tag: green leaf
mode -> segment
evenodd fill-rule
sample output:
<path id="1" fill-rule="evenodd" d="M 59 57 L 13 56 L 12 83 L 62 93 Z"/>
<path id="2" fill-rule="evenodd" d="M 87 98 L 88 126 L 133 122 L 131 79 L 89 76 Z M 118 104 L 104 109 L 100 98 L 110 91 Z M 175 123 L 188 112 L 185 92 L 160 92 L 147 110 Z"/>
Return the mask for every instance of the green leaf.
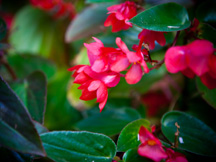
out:
<path id="1" fill-rule="evenodd" d="M 110 136 L 118 134 L 124 127 L 125 126 L 132 121 L 133 121 L 140 118 L 140 116 L 138 112 L 137 111 L 130 108 L 123 108 L 119 109 L 112 109 L 104 110 L 100 113 L 98 108 L 98 113 L 95 114 L 85 119 L 78 122 L 75 126 L 76 127 L 80 130 L 85 130 L 100 133 L 105 134 Z"/>
<path id="2" fill-rule="evenodd" d="M 75 107 L 79 107 L 90 108 L 96 104 L 96 99 L 88 101 L 80 100 L 80 97 L 82 93 L 83 92 L 79 89 L 77 88 L 81 85 L 72 83 L 73 79 L 69 81 L 71 82 L 71 83 L 68 89 L 67 94 L 67 98 L 71 105 Z"/>
<path id="3" fill-rule="evenodd" d="M 107 2 L 105 3 L 110 2 L 118 2 L 120 0 L 86 0 L 86 3 L 98 3 Z"/>
<path id="4" fill-rule="evenodd" d="M 27 111 L 19 99 L 7 84 L 7 82 L 6 84 L 0 76 L 0 133 L 0 145 L 17 151 L 20 152 L 44 156 L 45 154 L 39 137 L 36 130 L 35 131 L 34 125 Z"/>
<path id="5" fill-rule="evenodd" d="M 11 85 L 12 88 L 20 98 L 21 99 L 31 115 L 32 118 L 40 123 L 43 123 L 45 110 L 46 106 L 46 91 L 47 83 L 45 75 L 40 71 L 36 71 L 32 73 L 22 81 L 21 82 L 17 82 Z"/>
<path id="6" fill-rule="evenodd" d="M 48 132 L 48 129 L 45 127 L 40 123 L 36 121 L 34 121 L 34 124 L 36 129 L 39 135 L 40 134 Z"/>
<path id="7" fill-rule="evenodd" d="M 124 153 L 124 154 L 123 158 L 124 162 L 151 162 L 153 161 L 149 159 L 144 157 L 140 156 L 137 151 L 137 148 L 133 149 L 130 149 Z"/>
<path id="8" fill-rule="evenodd" d="M 21 54 L 28 53 L 35 55 L 40 55 L 46 57 L 52 58 L 52 59 L 59 63 L 65 64 L 64 55 L 65 51 L 64 50 L 64 41 L 65 23 L 62 21 L 58 21 L 54 19 L 48 13 L 36 8 L 34 8 L 31 6 L 26 6 L 19 11 L 14 18 L 11 34 L 9 38 L 10 44 L 12 45 L 16 52 Z"/>
<path id="9" fill-rule="evenodd" d="M 109 97 L 123 97 L 128 98 L 130 96 L 130 92 L 135 90 L 136 91 L 142 94 L 148 91 L 151 86 L 152 85 L 156 82 L 160 80 L 164 75 L 166 73 L 166 69 L 165 66 L 161 66 L 159 69 L 150 71 L 149 73 L 144 75 L 140 81 L 136 84 L 130 85 L 125 81 L 125 78 L 121 78 L 121 79 L 118 85 L 117 86 L 110 89 L 109 93 Z M 145 86 L 146 85 L 148 86 Z"/>
<path id="10" fill-rule="evenodd" d="M 177 31 L 185 29 L 189 27 L 190 25 L 189 17 L 186 9 L 182 6 L 175 3 L 163 3 L 165 4 L 158 5 L 142 12 L 131 19 L 130 22 L 142 28 L 155 31 L 161 31 L 166 32 Z"/>
<path id="11" fill-rule="evenodd" d="M 0 18 L 0 40 L 1 40 L 6 36 L 7 32 L 7 28 L 6 24 L 3 19 Z"/>
<path id="12" fill-rule="evenodd" d="M 175 123 L 177 122 L 180 127 L 179 132 L 180 130 L 180 133 L 178 139 L 179 143 L 178 148 L 197 154 L 207 156 L 216 156 L 216 149 L 215 151 L 216 143 L 216 133 L 208 126 L 204 123 L 198 119 L 185 113 L 177 111 L 171 111 L 173 112 L 169 112 L 164 115 L 161 121 L 162 125 L 162 131 L 165 136 L 170 140 L 170 142 L 174 143 L 175 137 L 176 128 Z"/>
<path id="13" fill-rule="evenodd" d="M 56 71 L 56 66 L 50 61 L 46 59 L 42 58 L 38 56 L 29 55 L 25 54 L 26 55 L 11 55 L 7 56 L 7 59 L 10 66 L 15 70 L 17 77 L 21 79 L 26 77 L 28 75 L 37 70 L 39 70 L 43 71 L 48 79 L 49 80 L 53 77 Z M 8 72 L 4 70 L 0 70 L 0 74 L 5 77 L 3 78 L 11 79 L 9 78 L 8 77 Z"/>
<path id="14" fill-rule="evenodd" d="M 214 45 L 215 49 L 216 47 L 216 29 L 207 24 L 203 23 L 202 22 L 199 29 L 200 31 L 198 37 L 201 39 L 205 39 L 211 41 Z"/>
<path id="15" fill-rule="evenodd" d="M 215 108 L 216 108 L 216 99 L 215 101 L 216 97 L 216 89 L 211 89 L 211 90 L 206 87 L 201 81 L 200 78 L 198 78 L 196 79 L 197 87 L 200 93 L 202 93 L 202 96 L 205 101 L 210 105 Z"/>
<path id="16" fill-rule="evenodd" d="M 207 0 L 209 1 L 205 1 L 200 5 L 199 6 L 196 11 L 196 16 L 199 20 L 199 21 L 208 23 L 216 25 L 216 11 L 215 7 L 216 3 L 214 0 Z"/>
<path id="17" fill-rule="evenodd" d="M 149 121 L 148 121 L 144 119 L 141 119 L 134 121 L 130 123 L 126 126 L 125 127 L 120 134 L 118 139 L 117 146 L 117 150 L 120 151 L 125 152 L 130 149 L 138 147 L 140 143 L 138 136 L 138 133 L 141 126 L 143 126 L 147 128 L 149 128 L 150 124 Z"/>
<path id="18" fill-rule="evenodd" d="M 67 87 L 68 89 L 68 83 L 71 77 L 70 72 L 67 71 L 67 69 L 62 69 L 61 71 L 57 71 L 57 72 L 53 79 L 49 82 L 47 90 L 47 109 L 45 114 L 45 118 L 44 125 L 50 130 L 62 130 L 69 129 L 69 130 L 73 129 L 73 124 L 82 119 L 82 116 L 80 112 L 70 105 L 66 97 Z"/>
<path id="19" fill-rule="evenodd" d="M 114 142 L 108 137 L 104 135 L 95 133 L 87 132 L 81 132 L 75 131 L 77 132 L 69 131 L 57 131 L 53 132 L 47 133 L 41 135 L 41 138 L 48 157 L 52 159 L 57 162 L 70 162 L 74 161 L 85 162 L 111 162 L 113 157 L 115 156 L 116 151 L 116 147 Z"/>
<path id="20" fill-rule="evenodd" d="M 76 40 L 87 37 L 94 34 L 101 32 L 102 30 L 101 25 L 102 27 L 104 22 L 106 19 L 108 10 L 106 8 L 110 5 L 104 4 L 100 4 L 102 5 L 93 5 L 89 7 L 88 7 L 74 19 L 68 27 L 65 37 L 66 42 L 70 42 Z"/>

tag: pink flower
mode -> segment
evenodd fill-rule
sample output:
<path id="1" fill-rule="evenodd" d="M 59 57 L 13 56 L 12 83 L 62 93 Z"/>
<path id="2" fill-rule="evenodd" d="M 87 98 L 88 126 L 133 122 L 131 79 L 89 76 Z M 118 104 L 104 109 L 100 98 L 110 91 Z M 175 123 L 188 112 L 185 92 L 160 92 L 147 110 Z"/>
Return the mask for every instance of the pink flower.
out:
<path id="1" fill-rule="evenodd" d="M 131 27 L 132 27 L 132 25 L 128 20 L 135 16 L 137 13 L 136 8 L 137 10 L 135 2 L 127 1 L 121 4 L 111 6 L 107 8 L 109 12 L 107 13 L 110 14 L 107 18 L 104 24 L 104 26 L 112 26 L 112 32 L 117 32 L 121 30 L 126 30 Z"/>
<path id="2" fill-rule="evenodd" d="M 82 90 L 82 94 L 80 98 L 81 99 L 87 101 L 87 100 L 91 100 L 95 98 L 97 98 L 97 102 L 99 103 L 99 108 L 101 112 L 107 102 L 108 94 L 108 88 L 114 87 L 118 84 L 120 80 L 120 76 L 119 73 L 111 72 L 97 73 L 93 71 L 89 65 L 78 65 L 68 69 L 70 71 L 75 71 L 73 75 L 71 75 L 75 78 L 74 83 L 79 84 L 81 85 L 79 86 L 81 87 L 77 88 Z"/>
<path id="3" fill-rule="evenodd" d="M 164 32 L 151 31 L 151 30 L 144 29 L 139 33 L 138 38 L 139 40 L 140 38 L 140 43 L 138 44 L 146 43 L 144 44 L 148 44 L 150 50 L 153 50 L 155 47 L 155 41 L 156 41 L 162 46 L 164 46 L 166 44 L 166 40 L 164 36 Z"/>
<path id="4" fill-rule="evenodd" d="M 142 51 L 141 53 L 141 49 L 136 52 L 133 52 L 129 51 L 126 45 L 121 39 L 122 38 L 116 38 L 116 43 L 121 50 L 126 54 L 128 60 L 132 65 L 128 72 L 126 74 L 125 78 L 128 84 L 135 84 L 140 81 L 141 77 L 142 78 L 143 73 L 142 66 L 143 68 L 145 73 L 148 73 L 149 71 L 149 70 L 145 61 L 144 62 L 144 57 Z"/>
<path id="5" fill-rule="evenodd" d="M 138 149 L 138 154 L 142 156 L 146 157 L 156 162 L 158 162 L 162 160 L 167 158 L 167 155 L 165 151 L 163 150 L 161 142 L 151 133 L 144 127 L 142 125 L 139 131 L 139 138 L 141 142 L 141 144 Z"/>
<path id="6" fill-rule="evenodd" d="M 191 43 L 187 45 L 183 46 L 178 46 L 172 47 L 168 49 L 165 55 L 165 64 L 167 68 L 168 71 L 172 73 L 176 73 L 180 71 L 185 75 L 190 78 L 192 78 L 196 75 L 200 77 L 202 82 L 209 88 L 211 89 L 216 88 L 215 84 L 216 78 L 216 59 L 214 53 L 214 48 L 212 43 L 206 40 L 196 40 Z"/>
<path id="7" fill-rule="evenodd" d="M 84 43 L 85 47 L 87 48 L 87 52 L 90 63 L 92 70 L 98 73 L 108 71 L 110 70 L 116 72 L 120 72 L 124 70 L 129 66 L 129 62 L 127 58 L 125 53 L 122 50 L 113 48 L 111 47 L 104 47 L 103 43 L 98 39 L 93 37 L 93 39 L 97 42 L 95 42 L 88 44 Z"/>
<path id="8" fill-rule="evenodd" d="M 185 156 L 185 155 L 182 154 L 178 152 L 176 152 L 169 148 L 168 149 L 167 147 L 166 152 L 168 156 L 168 159 L 167 157 L 166 162 L 188 162 L 188 161 Z"/>

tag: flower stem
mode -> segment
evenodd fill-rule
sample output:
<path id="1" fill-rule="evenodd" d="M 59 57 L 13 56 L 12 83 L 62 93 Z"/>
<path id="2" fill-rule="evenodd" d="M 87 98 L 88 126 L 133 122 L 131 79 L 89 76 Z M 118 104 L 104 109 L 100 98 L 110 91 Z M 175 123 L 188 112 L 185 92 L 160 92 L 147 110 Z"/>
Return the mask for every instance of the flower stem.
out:
<path id="1" fill-rule="evenodd" d="M 172 44 L 172 46 L 175 46 L 180 33 L 180 31 L 177 31 L 176 35 Z"/>
<path id="2" fill-rule="evenodd" d="M 152 71 L 151 70 L 159 68 L 161 65 L 162 67 L 163 62 L 164 64 L 165 59 L 164 59 L 160 61 L 156 64 L 154 64 L 156 65 L 148 70 Z M 177 31 L 176 35 L 172 44 L 172 46 L 175 46 L 180 33 L 180 31 Z"/>

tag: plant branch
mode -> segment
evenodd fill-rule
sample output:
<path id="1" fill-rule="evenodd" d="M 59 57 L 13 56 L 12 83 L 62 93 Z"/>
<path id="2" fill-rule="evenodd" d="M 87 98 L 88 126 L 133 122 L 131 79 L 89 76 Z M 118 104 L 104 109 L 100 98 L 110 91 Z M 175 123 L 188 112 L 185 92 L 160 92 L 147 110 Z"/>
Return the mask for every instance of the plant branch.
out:
<path id="1" fill-rule="evenodd" d="M 150 71 L 154 69 L 156 69 L 160 67 L 161 67 L 165 60 L 164 58 L 163 60 L 159 61 L 156 65 L 155 63 L 155 67 L 154 65 L 153 67 L 149 69 Z M 172 44 L 172 46 L 175 46 L 180 33 L 180 31 L 177 31 L 176 35 Z"/>
<path id="2" fill-rule="evenodd" d="M 0 64 L 4 65 L 7 70 L 10 74 L 13 80 L 16 80 L 17 78 L 17 77 L 14 71 L 10 65 L 9 65 L 7 61 L 4 57 L 3 55 L 1 56 L 0 57 Z"/>

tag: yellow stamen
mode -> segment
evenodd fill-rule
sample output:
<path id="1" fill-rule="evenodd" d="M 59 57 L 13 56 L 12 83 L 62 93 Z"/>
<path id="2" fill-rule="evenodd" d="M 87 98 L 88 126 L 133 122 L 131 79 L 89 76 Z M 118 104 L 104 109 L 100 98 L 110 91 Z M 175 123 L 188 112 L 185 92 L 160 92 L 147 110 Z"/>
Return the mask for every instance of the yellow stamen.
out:
<path id="1" fill-rule="evenodd" d="M 155 145 L 156 145 L 156 141 L 154 140 L 149 140 L 147 141 L 148 145 L 152 146 Z"/>

